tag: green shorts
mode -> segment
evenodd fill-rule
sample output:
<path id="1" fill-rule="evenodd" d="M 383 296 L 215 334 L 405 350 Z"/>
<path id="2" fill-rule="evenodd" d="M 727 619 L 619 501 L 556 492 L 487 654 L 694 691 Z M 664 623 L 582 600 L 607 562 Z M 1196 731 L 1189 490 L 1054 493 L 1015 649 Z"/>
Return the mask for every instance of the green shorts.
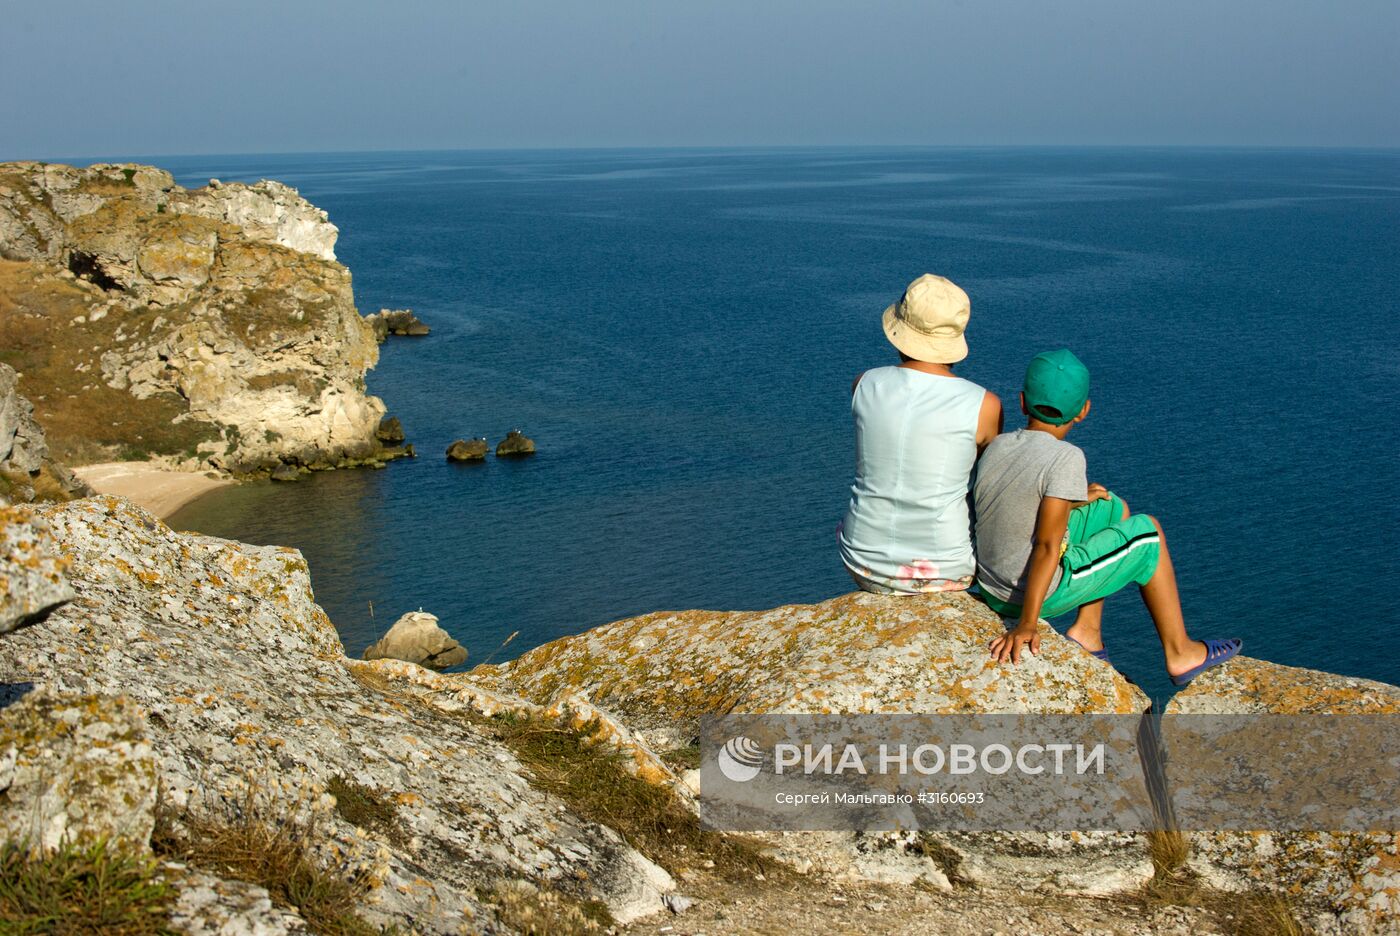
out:
<path id="1" fill-rule="evenodd" d="M 1042 605 L 1041 617 L 1048 618 L 1059 616 L 1091 602 L 1107 597 L 1130 584 L 1145 585 L 1155 573 L 1159 557 L 1161 536 L 1153 522 L 1147 515 L 1131 515 L 1124 519 L 1125 503 L 1115 495 L 1073 509 L 1069 516 L 1066 549 L 1061 560 L 1061 580 Z M 1002 601 L 980 589 L 987 605 L 1003 617 L 1020 617 L 1022 606 Z"/>

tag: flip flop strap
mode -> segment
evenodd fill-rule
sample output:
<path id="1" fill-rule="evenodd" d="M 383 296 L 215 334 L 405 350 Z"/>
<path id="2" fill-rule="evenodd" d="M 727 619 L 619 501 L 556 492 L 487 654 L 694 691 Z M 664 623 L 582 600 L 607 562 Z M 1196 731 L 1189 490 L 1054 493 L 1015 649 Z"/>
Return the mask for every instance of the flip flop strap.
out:
<path id="1" fill-rule="evenodd" d="M 1211 660 L 1230 651 L 1234 646 L 1234 640 L 1227 640 L 1208 639 L 1205 641 L 1208 650 L 1207 661 Z"/>

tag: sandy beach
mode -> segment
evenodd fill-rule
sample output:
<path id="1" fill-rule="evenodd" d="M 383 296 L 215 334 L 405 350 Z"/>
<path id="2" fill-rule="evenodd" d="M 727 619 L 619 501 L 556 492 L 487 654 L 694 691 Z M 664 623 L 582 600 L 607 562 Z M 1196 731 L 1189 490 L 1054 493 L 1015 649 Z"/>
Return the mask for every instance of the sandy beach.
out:
<path id="1" fill-rule="evenodd" d="M 235 482 L 209 474 L 177 471 L 142 462 L 118 462 L 83 466 L 73 469 L 77 475 L 99 493 L 112 494 L 125 497 L 164 519 L 192 501 L 212 490 Z"/>

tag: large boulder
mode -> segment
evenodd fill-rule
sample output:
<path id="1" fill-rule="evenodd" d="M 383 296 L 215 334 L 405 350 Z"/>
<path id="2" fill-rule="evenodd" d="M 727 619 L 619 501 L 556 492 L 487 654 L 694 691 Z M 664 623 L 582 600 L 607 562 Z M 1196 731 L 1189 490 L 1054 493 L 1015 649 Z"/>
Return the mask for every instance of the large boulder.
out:
<path id="1" fill-rule="evenodd" d="M 1186 865 L 1212 886 L 1233 890 L 1265 889 L 1280 892 L 1310 913 L 1317 932 L 1344 934 L 1400 933 L 1400 832 L 1199 831 L 1186 833 L 1190 849 Z M 1253 715 L 1339 716 L 1400 714 L 1400 687 L 1374 681 L 1287 666 L 1242 656 L 1223 666 L 1206 671 L 1172 699 L 1165 711 L 1164 732 L 1169 758 L 1173 738 L 1171 716 L 1230 716 Z"/>
<path id="2" fill-rule="evenodd" d="M 417 664 L 432 669 L 442 669 L 464 663 L 468 657 L 467 650 L 438 625 L 439 618 L 420 610 L 402 615 L 380 639 L 369 646 L 363 653 L 364 660 L 395 659 Z"/>
<path id="3" fill-rule="evenodd" d="M 132 164 L 99 164 L 85 168 L 28 162 L 0 164 L 0 267 L 0 313 L 28 336 L 12 353 L 59 459 L 103 462 L 135 451 L 245 473 L 263 473 L 280 461 L 312 467 L 378 462 L 388 457 L 375 436 L 385 405 L 365 392 L 364 375 L 378 359 L 374 334 L 355 308 L 349 271 L 333 257 L 337 230 L 320 210 L 280 183 L 228 184 L 186 191 L 163 170 Z"/>
<path id="4" fill-rule="evenodd" d="M 68 564 L 62 556 L 59 543 L 46 523 L 29 508 L 0 506 L 0 635 L 42 619 L 55 609 L 74 598 L 76 594 L 64 575 Z"/>
<path id="5" fill-rule="evenodd" d="M 471 678 L 544 702 L 564 687 L 579 689 L 641 727 L 676 727 L 693 734 L 699 716 L 735 711 L 752 713 L 1139 714 L 1149 708 L 1149 698 L 1115 671 L 1042 623 L 1042 652 L 1012 667 L 991 660 L 987 645 L 1005 630 L 1000 617 L 965 592 L 889 598 L 859 591 L 815 605 L 793 605 L 765 611 L 698 611 L 660 612 L 613 623 L 543 645 L 508 663 L 476 667 Z"/>
<path id="6" fill-rule="evenodd" d="M 171 811 L 219 817 L 250 810 L 261 816 L 310 817 L 316 852 L 368 887 L 361 911 L 372 923 L 425 933 L 503 931 L 485 894 L 504 882 L 522 879 L 580 900 L 600 900 L 620 921 L 662 908 L 661 892 L 674 886 L 667 874 L 628 845 L 610 828 L 578 817 L 564 802 L 534 786 L 512 751 L 470 717 L 384 694 L 383 681 L 362 681 L 349 667 L 399 666 L 430 676 L 426 670 L 391 661 L 353 664 L 345 659 L 335 629 L 312 596 L 307 566 L 297 551 L 174 533 L 152 516 L 119 498 L 97 497 L 39 510 L 66 548 L 77 599 L 55 611 L 46 623 L 0 637 L 0 695 L 38 689 L 103 697 L 122 693 L 149 714 L 146 731 L 163 795 Z M 328 791 L 338 780 L 372 791 L 390 817 L 387 827 L 363 828 L 345 817 Z"/>
<path id="7" fill-rule="evenodd" d="M 462 680 L 545 704 L 571 691 L 609 709 L 664 749 L 690 743 L 701 716 L 732 713 L 1120 714 L 1137 717 L 1149 708 L 1149 698 L 1116 672 L 1043 624 L 1042 652 L 1013 667 L 992 661 L 987 645 L 1005 629 L 1000 617 L 965 592 L 889 598 L 858 592 L 817 604 L 738 612 L 691 611 L 655 613 L 606 625 L 532 649 L 512 662 L 474 668 Z M 1135 890 L 1153 876 L 1147 837 L 1135 832 L 926 832 L 918 833 L 787 832 L 768 835 L 777 855 L 795 867 L 883 882 L 919 881 L 936 888 L 949 888 L 951 878 L 987 888 L 1045 888 L 1061 893 L 1102 894 Z"/>

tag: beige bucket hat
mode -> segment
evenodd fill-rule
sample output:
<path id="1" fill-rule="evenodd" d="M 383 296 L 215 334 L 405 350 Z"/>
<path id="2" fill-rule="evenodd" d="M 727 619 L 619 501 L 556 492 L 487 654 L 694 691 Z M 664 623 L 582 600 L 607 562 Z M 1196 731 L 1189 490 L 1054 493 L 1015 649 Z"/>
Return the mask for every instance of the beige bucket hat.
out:
<path id="1" fill-rule="evenodd" d="M 884 332 L 891 343 L 899 350 L 913 359 L 930 363 L 952 364 L 965 359 L 968 353 L 964 332 L 970 316 L 970 302 L 966 293 L 949 279 L 933 274 L 924 274 L 910 284 L 901 298 L 886 309 L 883 315 Z"/>

